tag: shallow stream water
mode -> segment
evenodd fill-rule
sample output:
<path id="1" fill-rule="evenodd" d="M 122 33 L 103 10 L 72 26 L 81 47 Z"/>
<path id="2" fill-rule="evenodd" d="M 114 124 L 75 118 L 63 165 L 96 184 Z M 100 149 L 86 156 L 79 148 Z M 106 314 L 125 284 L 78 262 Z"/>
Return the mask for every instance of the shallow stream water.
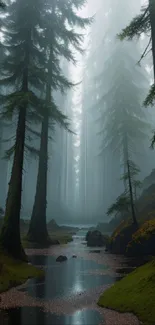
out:
<path id="1" fill-rule="evenodd" d="M 122 275 L 117 273 L 117 269 L 126 267 L 125 261 L 122 257 L 106 254 L 104 248 L 88 248 L 84 240 L 85 236 L 86 230 L 80 230 L 74 237 L 74 241 L 66 245 L 54 246 L 48 249 L 32 250 L 34 249 L 27 250 L 30 262 L 45 269 L 45 278 L 38 280 L 33 279 L 29 281 L 24 285 L 18 288 L 12 290 L 4 296 L 5 303 L 0 306 L 6 310 L 1 313 L 0 320 L 0 325 L 90 325 L 103 325 L 107 324 L 104 315 L 97 306 L 96 302 L 101 293 L 109 286 L 119 279 Z M 67 256 L 67 261 L 63 262 L 55 262 L 58 255 L 63 255 Z"/>

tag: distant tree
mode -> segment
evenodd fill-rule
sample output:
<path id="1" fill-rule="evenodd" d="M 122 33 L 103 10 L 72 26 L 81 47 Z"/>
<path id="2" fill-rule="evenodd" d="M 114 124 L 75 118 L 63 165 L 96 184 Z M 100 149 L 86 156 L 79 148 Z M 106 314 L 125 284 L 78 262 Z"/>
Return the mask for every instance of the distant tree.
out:
<path id="1" fill-rule="evenodd" d="M 122 49 L 117 43 L 115 50 L 106 62 L 106 66 L 104 72 L 107 76 L 108 70 L 111 77 L 109 81 L 109 86 L 107 91 L 100 99 L 97 106 L 104 106 L 104 120 L 102 130 L 99 132 L 103 139 L 103 143 L 101 149 L 104 151 L 107 147 L 114 153 L 119 151 L 121 156 L 122 162 L 128 160 L 128 156 L 135 152 L 138 146 L 140 148 L 142 142 L 148 137 L 147 133 L 149 129 L 149 125 L 146 121 L 146 117 L 141 104 L 141 100 L 143 95 L 143 88 L 145 92 L 143 81 L 141 89 L 139 86 L 142 76 L 145 80 L 145 77 L 139 68 L 135 66 L 135 61 L 132 56 L 128 53 L 129 48 L 125 45 Z M 120 56 L 122 57 L 122 61 L 119 60 Z M 133 83 L 133 79 L 136 81 Z"/>
<path id="2" fill-rule="evenodd" d="M 140 187 L 141 184 L 142 183 L 135 179 L 140 171 L 139 169 L 134 162 L 128 159 L 126 162 L 127 168 L 127 172 L 122 175 L 121 180 L 126 181 L 126 191 L 117 198 L 115 203 L 112 204 L 109 208 L 107 212 L 107 215 L 111 215 L 115 213 L 118 214 L 118 213 L 122 214 L 129 211 L 131 209 L 132 216 L 133 222 L 137 227 L 138 225 L 135 209 L 135 202 L 137 198 L 135 192 L 134 192 L 137 187 Z M 135 198 L 134 196 L 135 193 Z"/>
<path id="3" fill-rule="evenodd" d="M 126 192 L 130 199 L 130 204 L 132 215 L 133 222 L 135 225 L 139 225 L 138 224 L 136 216 L 135 207 L 134 196 L 135 182 L 135 178 L 138 174 L 140 171 L 139 169 L 133 161 L 128 159 L 125 163 L 126 163 L 127 170 L 126 174 L 125 172 L 121 178 L 121 179 L 127 182 L 126 184 L 127 184 Z"/>
<path id="4" fill-rule="evenodd" d="M 115 196 L 116 191 L 122 193 L 122 185 L 116 175 L 120 172 L 120 164 L 127 161 L 130 155 L 134 161 L 138 162 L 140 156 L 144 151 L 144 145 L 149 137 L 149 131 L 150 127 L 146 120 L 147 120 L 146 114 L 142 106 L 143 101 L 147 92 L 148 82 L 145 69 L 143 69 L 136 64 L 140 54 L 139 48 L 138 44 L 120 43 L 116 38 L 116 31 L 121 29 L 125 21 L 125 17 L 129 18 L 132 16 L 132 12 L 134 5 L 134 1 L 126 2 L 116 0 L 113 5 L 113 1 L 107 1 L 107 13 L 105 30 L 103 39 L 91 62 L 92 67 L 95 60 L 96 74 L 90 86 L 90 78 L 88 78 L 87 87 L 91 91 L 87 97 L 91 96 L 92 109 L 93 113 L 95 112 L 96 119 L 100 129 L 99 134 L 100 154 L 102 161 L 103 170 L 105 174 L 104 178 L 105 188 L 105 196 Z M 110 195 L 108 194 L 107 186 L 111 187 Z M 125 172 L 127 171 L 127 164 L 124 164 Z M 120 12 L 126 12 L 122 18 Z M 118 14 L 118 4 L 121 9 Z M 113 20 L 118 23 L 113 25 Z M 124 185 L 126 188 L 126 182 L 124 179 Z M 92 97 L 95 99 L 93 103 Z M 111 184 L 115 183 L 115 187 Z M 92 69 L 90 65 L 89 70 Z M 108 162 L 105 162 L 107 158 Z"/>
<path id="5" fill-rule="evenodd" d="M 122 194 L 116 199 L 115 203 L 114 203 L 108 208 L 107 213 L 108 216 L 115 214 L 116 216 L 119 212 L 119 214 L 123 214 L 123 213 L 128 211 L 130 206 L 130 199 L 127 195 L 123 193 L 124 194 Z"/>
<path id="6" fill-rule="evenodd" d="M 6 4 L 2 1 L 0 1 L 0 9 L 4 9 L 6 6 Z"/>
<path id="7" fill-rule="evenodd" d="M 138 199 L 137 190 L 142 188 L 142 184 L 144 184 L 142 182 L 138 180 L 134 180 L 133 182 L 134 192 L 135 201 L 139 200 Z"/>

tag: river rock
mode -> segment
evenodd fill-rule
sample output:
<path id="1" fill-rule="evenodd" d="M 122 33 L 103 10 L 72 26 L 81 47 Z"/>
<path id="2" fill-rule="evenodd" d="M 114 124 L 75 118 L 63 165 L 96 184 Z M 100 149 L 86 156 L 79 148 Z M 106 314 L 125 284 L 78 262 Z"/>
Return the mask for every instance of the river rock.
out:
<path id="1" fill-rule="evenodd" d="M 72 258 L 77 258 L 77 256 L 75 255 L 73 255 Z"/>
<path id="2" fill-rule="evenodd" d="M 96 230 L 94 231 L 88 231 L 87 235 L 86 236 L 87 246 L 90 247 L 101 247 L 106 245 L 106 242 L 105 237 L 100 231 Z"/>
<path id="3" fill-rule="evenodd" d="M 58 262 L 62 262 L 67 260 L 67 257 L 62 255 L 58 256 L 60 257 L 57 257 L 56 261 Z"/>

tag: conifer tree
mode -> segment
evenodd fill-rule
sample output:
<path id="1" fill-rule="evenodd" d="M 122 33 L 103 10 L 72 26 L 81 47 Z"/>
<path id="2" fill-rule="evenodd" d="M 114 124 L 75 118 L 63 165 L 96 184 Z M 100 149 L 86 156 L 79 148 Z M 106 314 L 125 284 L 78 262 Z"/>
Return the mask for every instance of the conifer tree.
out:
<path id="1" fill-rule="evenodd" d="M 7 18 L 7 22 L 5 34 L 5 45 L 8 54 L 2 66 L 2 72 L 1 85 L 10 85 L 10 86 L 7 96 L 1 95 L 1 101 L 5 108 L 3 114 L 3 118 L 14 118 L 17 122 L 15 143 L 12 149 L 14 155 L 11 175 L 6 203 L 5 217 L 0 236 L 0 244 L 3 249 L 16 258 L 22 259 L 26 259 L 26 257 L 21 243 L 20 232 L 20 214 L 21 204 L 22 182 L 22 177 L 24 153 L 25 140 L 26 124 L 29 119 L 37 118 L 35 112 L 41 111 L 42 104 L 37 94 L 37 92 L 42 86 L 45 76 L 44 70 L 45 60 L 44 54 L 42 50 L 42 34 L 39 32 L 40 20 L 42 9 L 42 1 L 39 0 L 32 5 L 32 1 L 29 0 L 25 2 L 18 0 L 9 6 L 9 17 Z"/>
<path id="2" fill-rule="evenodd" d="M 27 238 L 32 241 L 44 243 L 48 241 L 48 236 L 46 224 L 46 207 L 47 185 L 48 152 L 48 132 L 50 117 L 54 123 L 55 121 L 68 130 L 68 124 L 65 116 L 58 107 L 56 107 L 52 94 L 54 90 L 59 90 L 63 92 L 74 85 L 62 74 L 60 67 L 60 57 L 62 56 L 69 61 L 74 62 L 74 57 L 69 46 L 73 45 L 77 50 L 81 51 L 80 45 L 82 38 L 80 34 L 75 32 L 74 27 L 77 26 L 84 28 L 84 26 L 90 23 L 90 19 L 84 19 L 79 17 L 74 11 L 80 7 L 81 7 L 84 1 L 71 1 L 73 2 L 54 1 L 49 4 L 47 0 L 45 8 L 46 10 L 44 21 L 45 19 L 44 28 L 45 45 L 47 58 L 47 79 L 45 87 L 45 97 L 46 105 L 50 111 L 45 110 L 42 124 L 41 137 L 39 161 L 39 165 L 37 183 L 35 199 L 32 214 L 30 225 Z M 69 28 L 65 27 L 68 22 Z M 48 12 L 46 8 L 50 9 Z"/>

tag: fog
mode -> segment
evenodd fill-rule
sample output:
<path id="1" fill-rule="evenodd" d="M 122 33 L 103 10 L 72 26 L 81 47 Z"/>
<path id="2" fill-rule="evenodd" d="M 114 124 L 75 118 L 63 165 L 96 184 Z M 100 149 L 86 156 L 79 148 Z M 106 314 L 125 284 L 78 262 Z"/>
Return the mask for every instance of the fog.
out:
<path id="1" fill-rule="evenodd" d="M 148 40 L 146 35 L 134 41 L 120 41 L 116 35 L 123 29 L 140 10 L 142 1 L 138 0 L 127 1 L 123 0 L 88 0 L 84 8 L 78 12 L 83 17 L 90 17 L 94 15 L 93 23 L 80 32 L 85 33 L 85 39 L 83 43 L 84 53 L 75 53 L 77 63 L 74 65 L 61 57 L 61 66 L 64 76 L 75 83 L 79 83 L 64 94 L 58 90 L 54 90 L 53 95 L 55 101 L 63 114 L 67 115 L 70 123 L 69 127 L 72 132 L 65 131 L 58 123 L 49 132 L 47 186 L 47 220 L 55 219 L 59 224 L 96 224 L 100 222 L 108 222 L 107 209 L 124 190 L 125 184 L 120 178 L 125 169 L 123 164 L 128 155 L 140 169 L 139 180 L 143 181 L 151 172 L 154 168 L 155 152 L 149 148 L 155 121 L 155 113 L 152 107 L 144 108 L 143 103 L 149 90 L 153 76 L 151 52 L 138 64 Z M 37 135 L 40 130 L 40 123 L 35 126 L 36 135 L 31 139 L 27 130 L 27 143 L 35 148 L 33 155 L 25 149 L 24 163 L 21 217 L 30 220 L 34 202 L 38 169 L 38 153 L 40 140 Z M 0 166 L 1 180 L 0 205 L 4 210 L 12 164 L 12 158 L 6 160 L 2 159 L 6 150 L 11 147 L 13 134 L 15 129 L 13 124 L 2 123 L 0 137 L 2 141 L 0 149 L 1 155 Z"/>

